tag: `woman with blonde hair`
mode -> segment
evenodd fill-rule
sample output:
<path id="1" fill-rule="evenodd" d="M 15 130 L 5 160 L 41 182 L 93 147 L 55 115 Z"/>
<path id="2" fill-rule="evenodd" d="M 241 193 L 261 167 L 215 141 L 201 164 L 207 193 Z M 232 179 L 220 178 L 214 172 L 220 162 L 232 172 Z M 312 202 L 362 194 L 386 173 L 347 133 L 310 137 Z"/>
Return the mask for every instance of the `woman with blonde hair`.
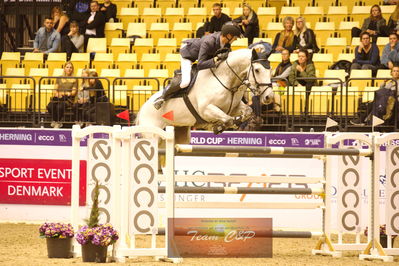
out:
<path id="1" fill-rule="evenodd" d="M 273 48 L 273 52 L 277 52 L 281 53 L 284 49 L 286 49 L 292 53 L 295 49 L 297 44 L 298 38 L 293 31 L 294 21 L 293 17 L 289 16 L 288 16 L 283 19 L 283 24 L 284 30 L 278 33 L 275 38 L 272 48 Z"/>
<path id="2" fill-rule="evenodd" d="M 306 26 L 306 21 L 304 17 L 298 17 L 296 20 L 296 27 L 295 34 L 297 37 L 297 41 L 296 50 L 293 52 L 298 53 L 300 49 L 306 49 L 309 53 L 311 57 L 313 53 L 315 53 L 319 52 L 319 48 L 317 45 L 316 38 L 314 32 Z"/>
<path id="3" fill-rule="evenodd" d="M 244 5 L 243 3 L 243 15 L 233 20 L 233 22 L 241 26 L 241 29 L 243 33 L 244 37 L 248 38 L 248 44 L 252 44 L 253 40 L 255 37 L 259 37 L 259 23 L 257 14 L 254 11 L 251 7 L 251 6 L 245 3 Z"/>
<path id="4" fill-rule="evenodd" d="M 77 79 L 73 78 L 74 76 L 74 65 L 70 62 L 65 63 L 63 74 L 61 78 L 57 78 L 56 81 L 53 96 L 50 102 L 47 106 L 47 111 L 52 115 L 52 120 L 51 127 L 56 128 L 62 127 L 61 119 L 64 118 L 64 114 L 66 109 L 72 106 L 75 97 L 77 92 L 78 84 Z"/>
<path id="5" fill-rule="evenodd" d="M 54 29 L 58 32 L 59 32 L 61 36 L 67 35 L 69 32 L 69 18 L 63 11 L 59 6 L 56 6 L 52 8 L 51 13 L 51 17 L 53 18 L 54 22 Z"/>
<path id="6" fill-rule="evenodd" d="M 359 37 L 362 32 L 368 32 L 371 36 L 373 40 L 373 42 L 375 42 L 378 36 L 385 35 L 383 34 L 385 27 L 386 29 L 386 21 L 382 16 L 382 12 L 380 6 L 376 4 L 371 7 L 370 12 L 370 16 L 365 19 L 362 25 L 361 29 L 360 29 L 356 27 L 352 28 L 352 38 L 355 37 Z"/>

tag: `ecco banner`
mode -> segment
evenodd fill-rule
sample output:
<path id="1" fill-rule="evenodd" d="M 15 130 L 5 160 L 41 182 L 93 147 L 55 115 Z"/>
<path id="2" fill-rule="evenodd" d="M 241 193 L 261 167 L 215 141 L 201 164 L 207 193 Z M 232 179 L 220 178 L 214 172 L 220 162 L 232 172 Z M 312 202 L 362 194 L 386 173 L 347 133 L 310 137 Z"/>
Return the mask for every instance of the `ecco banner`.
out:
<path id="1" fill-rule="evenodd" d="M 386 206 L 386 230 L 388 235 L 399 235 L 399 146 L 392 145 L 388 145 L 386 153 L 386 180 L 387 178 L 386 187 L 386 197 L 387 201 Z"/>
<path id="2" fill-rule="evenodd" d="M 362 194 L 362 184 L 361 175 L 362 167 L 361 167 L 364 157 L 353 155 L 346 156 L 338 156 L 338 184 L 337 197 L 338 219 L 337 223 L 339 232 L 350 232 L 354 233 L 361 231 L 361 210 L 362 202 L 361 198 Z M 358 147 L 354 146 L 346 148 L 360 148 Z"/>
<path id="3" fill-rule="evenodd" d="M 100 223 L 106 223 L 111 222 L 111 215 L 110 211 L 114 200 L 111 196 L 112 194 L 112 163 L 111 159 L 112 149 L 110 140 L 106 139 L 90 139 L 88 144 L 89 152 L 88 171 L 87 198 L 87 205 L 92 206 L 94 194 L 94 188 L 97 181 L 99 185 L 99 201 Z"/>
<path id="4" fill-rule="evenodd" d="M 131 143 L 131 163 L 132 167 L 129 182 L 130 195 L 129 202 L 129 232 L 135 234 L 145 234 L 157 232 L 158 218 L 158 185 L 156 176 L 158 173 L 158 144 L 157 140 L 141 139 L 133 139 Z"/>

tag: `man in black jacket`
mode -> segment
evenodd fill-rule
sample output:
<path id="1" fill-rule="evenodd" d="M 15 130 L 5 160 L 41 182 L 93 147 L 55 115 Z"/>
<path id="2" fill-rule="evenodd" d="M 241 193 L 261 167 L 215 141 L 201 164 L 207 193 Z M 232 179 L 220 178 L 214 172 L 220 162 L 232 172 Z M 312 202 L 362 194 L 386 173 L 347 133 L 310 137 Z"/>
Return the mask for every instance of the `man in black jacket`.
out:
<path id="1" fill-rule="evenodd" d="M 117 17 L 117 6 L 114 4 L 109 0 L 104 0 L 104 4 L 103 2 L 100 6 L 100 11 L 104 14 L 106 22 L 117 22 L 116 15 Z"/>
<path id="2" fill-rule="evenodd" d="M 207 34 L 221 31 L 222 26 L 227 22 L 232 20 L 229 16 L 223 13 L 222 12 L 222 7 L 220 3 L 217 3 L 213 4 L 213 11 L 214 15 L 211 19 L 205 34 Z"/>
<path id="3" fill-rule="evenodd" d="M 70 21 L 76 21 L 78 24 L 80 33 L 83 34 L 85 33 L 85 26 L 87 18 L 90 12 L 90 4 L 91 0 L 70 0 L 72 1 L 68 1 L 65 5 L 66 6 L 65 10 L 67 10 L 67 13 L 70 19 Z"/>
<path id="4" fill-rule="evenodd" d="M 103 13 L 99 11 L 99 5 L 97 1 L 92 1 L 90 4 L 90 9 L 91 11 L 89 15 L 87 16 L 85 28 L 86 28 L 85 35 L 85 49 L 87 49 L 87 45 L 89 38 L 102 38 L 106 35 L 104 33 L 105 21 L 105 17 Z"/>
<path id="5" fill-rule="evenodd" d="M 173 79 L 168 87 L 164 89 L 164 94 L 154 102 L 154 107 L 157 109 L 161 108 L 165 100 L 169 96 L 173 94 L 182 88 L 185 88 L 189 86 L 191 79 L 191 69 L 192 63 L 198 60 L 197 69 L 199 70 L 217 67 L 222 62 L 227 59 L 229 46 L 239 37 L 241 37 L 241 32 L 239 28 L 231 24 L 223 25 L 221 32 L 217 32 L 204 36 L 200 39 L 190 39 L 185 41 L 180 48 L 181 62 L 181 79 L 180 83 L 176 82 L 176 78 Z M 225 52 L 215 55 L 216 52 L 222 48 L 226 48 Z"/>

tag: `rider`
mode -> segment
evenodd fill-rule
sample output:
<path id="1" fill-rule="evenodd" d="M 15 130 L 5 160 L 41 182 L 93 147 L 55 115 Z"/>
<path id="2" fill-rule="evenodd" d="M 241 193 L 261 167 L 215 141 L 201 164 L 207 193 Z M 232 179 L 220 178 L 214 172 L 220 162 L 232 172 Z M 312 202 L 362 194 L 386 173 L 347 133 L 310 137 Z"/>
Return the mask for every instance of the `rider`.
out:
<path id="1" fill-rule="evenodd" d="M 166 98 L 182 88 L 185 88 L 189 86 L 191 78 L 191 71 L 192 63 L 198 60 L 197 69 L 199 70 L 216 67 L 228 57 L 228 52 L 231 44 L 239 37 L 241 37 L 241 32 L 239 28 L 232 24 L 225 24 L 222 28 L 221 32 L 217 32 L 204 36 L 200 39 L 190 39 L 185 41 L 180 48 L 181 62 L 181 79 L 180 84 L 176 84 L 176 79 L 174 78 L 171 82 L 168 87 L 164 89 L 163 95 L 154 102 L 154 107 L 157 109 L 161 108 Z M 220 49 L 225 51 L 215 56 L 215 52 Z"/>

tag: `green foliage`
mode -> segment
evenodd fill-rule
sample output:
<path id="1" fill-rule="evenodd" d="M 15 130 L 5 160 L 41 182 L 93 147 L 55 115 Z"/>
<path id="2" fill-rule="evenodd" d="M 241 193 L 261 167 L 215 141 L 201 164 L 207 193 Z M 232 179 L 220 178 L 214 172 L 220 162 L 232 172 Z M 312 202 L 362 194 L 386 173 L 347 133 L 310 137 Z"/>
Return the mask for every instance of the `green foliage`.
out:
<path id="1" fill-rule="evenodd" d="M 94 195 L 92 208 L 90 214 L 89 219 L 85 220 L 90 229 L 91 228 L 97 227 L 99 223 L 99 210 L 98 206 L 99 200 L 99 185 L 97 180 L 94 190 Z"/>

